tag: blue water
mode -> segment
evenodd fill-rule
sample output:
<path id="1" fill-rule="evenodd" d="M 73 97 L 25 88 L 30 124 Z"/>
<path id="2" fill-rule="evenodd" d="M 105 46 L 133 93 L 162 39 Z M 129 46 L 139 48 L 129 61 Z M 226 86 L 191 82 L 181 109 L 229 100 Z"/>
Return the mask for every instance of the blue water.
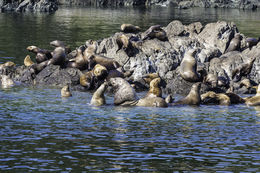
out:
<path id="1" fill-rule="evenodd" d="M 89 105 L 92 94 L 88 92 L 73 92 L 73 97 L 66 99 L 60 98 L 60 88 L 16 86 L 8 89 L 0 88 L 0 172 L 113 172 L 252 172 L 260 172 L 260 107 L 248 107 L 244 104 L 228 106 L 177 106 L 165 108 L 117 107 L 113 105 L 113 95 L 106 95 L 108 106 L 94 107 Z M 195 9 L 183 10 L 167 8 L 155 7 L 147 10 L 130 8 L 116 9 L 77 8 L 61 8 L 54 14 L 50 15 L 37 13 L 33 14 L 20 14 L 0 13 L 0 62 L 13 61 L 19 65 L 23 64 L 23 59 L 29 53 L 24 49 L 31 44 L 48 49 L 50 41 L 57 39 L 65 41 L 72 49 L 82 44 L 89 39 L 100 39 L 109 36 L 118 31 L 121 23 L 132 23 L 138 25 L 144 30 L 155 23 L 165 26 L 172 20 L 181 20 L 184 24 L 199 21 L 204 24 L 221 20 L 234 21 L 241 32 L 248 36 L 260 36 L 260 19 L 259 10 L 254 12 L 231 9 Z M 146 93 L 137 93 L 140 97 Z M 174 96 L 178 99 L 182 96 Z"/>

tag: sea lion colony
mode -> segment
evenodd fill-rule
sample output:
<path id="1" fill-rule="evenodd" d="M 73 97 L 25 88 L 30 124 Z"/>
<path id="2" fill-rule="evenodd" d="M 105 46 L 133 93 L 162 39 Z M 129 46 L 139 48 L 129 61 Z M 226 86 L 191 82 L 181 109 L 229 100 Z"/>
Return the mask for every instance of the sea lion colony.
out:
<path id="1" fill-rule="evenodd" d="M 81 46 L 72 52 L 62 41 L 56 40 L 49 43 L 56 48 L 52 51 L 42 49 L 32 45 L 25 48 L 30 52 L 36 54 L 34 58 L 36 62 L 33 62 L 29 55 L 24 58 L 24 64 L 32 74 L 36 75 L 51 64 L 58 65 L 62 68 L 78 68 L 82 73 L 79 83 L 88 90 L 94 89 L 95 91 L 91 100 L 91 105 L 100 106 L 106 104 L 104 93 L 109 85 L 114 94 L 114 104 L 124 106 L 137 106 L 160 107 L 166 107 L 176 105 L 192 105 L 209 104 L 228 105 L 242 103 L 249 105 L 260 105 L 260 84 L 256 87 L 251 84 L 249 79 L 245 79 L 241 80 L 240 85 L 249 88 L 258 88 L 255 96 L 243 98 L 233 93 L 231 84 L 228 92 L 219 92 L 217 88 L 222 85 L 226 85 L 222 77 L 211 73 L 206 74 L 198 70 L 196 56 L 197 50 L 191 49 L 184 53 L 184 57 L 180 63 L 179 74 L 183 79 L 193 84 L 187 96 L 173 103 L 170 94 L 165 99 L 162 97 L 161 82 L 162 80 L 158 73 L 147 74 L 142 76 L 143 81 L 149 85 L 149 90 L 144 98 L 138 99 L 130 77 L 133 71 L 125 71 L 124 64 L 121 64 L 114 59 L 96 53 L 99 44 L 96 41 L 88 40 L 85 45 Z M 130 36 L 125 34 L 140 32 L 140 27 L 129 24 L 124 24 L 120 27 L 123 33 L 117 37 L 118 51 L 121 49 L 128 54 L 134 49 L 139 49 L 146 40 L 155 39 L 162 41 L 168 40 L 167 35 L 163 28 L 159 25 L 152 26 L 146 31 L 138 36 Z M 242 64 L 232 71 L 232 77 L 234 81 L 249 73 L 256 58 L 251 58 L 248 63 Z M 241 35 L 237 33 L 226 48 L 225 53 L 233 51 L 240 51 L 241 39 Z M 5 75 L 1 75 L 1 81 L 2 87 L 12 87 L 14 83 L 11 78 Z M 68 84 L 61 89 L 61 97 L 72 97 Z M 259 39 L 247 38 L 246 43 L 249 49 L 258 44 Z M 199 92 L 202 84 L 206 85 L 212 90 L 202 94 Z M 0 69 L 16 66 L 11 61 L 0 65 Z"/>

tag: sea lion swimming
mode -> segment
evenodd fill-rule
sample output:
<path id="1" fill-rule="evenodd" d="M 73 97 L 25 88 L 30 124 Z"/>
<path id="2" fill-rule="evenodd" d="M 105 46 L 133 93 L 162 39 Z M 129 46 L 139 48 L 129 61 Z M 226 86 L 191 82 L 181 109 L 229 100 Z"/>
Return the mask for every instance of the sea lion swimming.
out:
<path id="1" fill-rule="evenodd" d="M 183 79 L 190 82 L 198 82 L 200 80 L 200 76 L 197 72 L 197 62 L 195 58 L 194 57 L 196 53 L 196 50 L 193 49 L 189 49 L 184 55 L 184 57 L 181 62 L 180 67 L 180 74 Z"/>
<path id="2" fill-rule="evenodd" d="M 24 64 L 27 68 L 28 67 L 34 64 L 34 63 L 31 59 L 29 55 L 27 55 L 24 60 Z"/>
<path id="3" fill-rule="evenodd" d="M 1 84 L 2 88 L 9 88 L 15 85 L 14 81 L 8 76 L 6 75 L 2 75 L 0 76 L 1 80 Z"/>
<path id="4" fill-rule="evenodd" d="M 65 85 L 61 90 L 61 97 L 71 97 L 72 95 L 70 91 L 70 89 L 68 85 Z"/>
<path id="5" fill-rule="evenodd" d="M 233 51 L 237 51 L 235 50 L 240 51 L 240 48 L 242 37 L 239 33 L 236 33 L 234 37 L 230 42 L 228 47 L 227 48 L 224 53 L 230 52 Z"/>
<path id="6" fill-rule="evenodd" d="M 106 102 L 104 94 L 107 87 L 107 82 L 104 82 L 94 93 L 91 100 L 90 104 L 96 106 L 100 106 L 106 104 Z"/>
<path id="7" fill-rule="evenodd" d="M 248 106 L 260 106 L 260 83 L 257 88 L 257 92 L 255 96 L 244 98 L 245 102 Z"/>
<path id="8" fill-rule="evenodd" d="M 130 24 L 122 24 L 121 27 L 120 26 L 122 32 L 127 33 L 136 33 L 141 31 L 140 27 L 138 26 L 137 26 Z"/>
<path id="9" fill-rule="evenodd" d="M 31 45 L 33 46 L 29 46 L 26 48 L 28 51 L 33 53 L 37 55 L 36 56 L 35 59 L 37 63 L 39 63 L 43 62 L 52 58 L 52 55 L 50 51 L 45 49 L 37 48 L 39 47 L 35 46 Z"/>
<path id="10" fill-rule="evenodd" d="M 180 100 L 175 102 L 175 103 L 172 104 L 175 105 L 199 105 L 201 101 L 200 92 L 201 83 L 199 82 L 194 84 L 193 84 L 189 93 L 186 97 Z"/>

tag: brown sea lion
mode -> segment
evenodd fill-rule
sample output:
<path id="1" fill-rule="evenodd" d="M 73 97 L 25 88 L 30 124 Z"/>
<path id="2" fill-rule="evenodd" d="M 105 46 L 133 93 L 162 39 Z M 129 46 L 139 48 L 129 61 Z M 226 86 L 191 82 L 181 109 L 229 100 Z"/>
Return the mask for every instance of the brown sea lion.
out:
<path id="1" fill-rule="evenodd" d="M 65 62 L 66 58 L 65 60 L 66 56 L 65 49 L 64 47 L 57 47 L 53 50 L 52 55 L 52 57 L 49 61 L 48 59 L 48 65 L 51 64 L 55 65 L 59 65 L 63 67 L 65 66 Z"/>
<path id="2" fill-rule="evenodd" d="M 258 39 L 254 38 L 247 38 L 246 41 L 246 45 L 250 50 L 253 46 L 257 45 L 260 40 L 260 36 Z"/>
<path id="3" fill-rule="evenodd" d="M 180 74 L 183 79 L 190 82 L 198 82 L 200 80 L 200 76 L 197 72 L 197 61 L 194 57 L 196 53 L 196 50 L 192 49 L 190 50 L 189 50 L 185 53 L 184 57 L 181 62 L 180 67 Z"/>
<path id="4" fill-rule="evenodd" d="M 51 51 L 44 49 L 39 48 L 36 46 L 32 46 L 34 45 L 30 46 L 29 46 L 26 48 L 28 51 L 33 53 L 37 55 L 36 56 L 35 59 L 37 63 L 39 63 L 43 62 L 52 58 L 52 56 Z"/>
<path id="5" fill-rule="evenodd" d="M 115 105 L 128 106 L 132 106 L 136 105 L 138 101 L 138 97 L 137 97 L 136 93 L 129 83 L 124 79 L 122 78 L 117 77 L 115 78 L 111 78 L 108 82 L 109 85 L 112 86 L 114 94 L 114 103 Z"/>
<path id="6" fill-rule="evenodd" d="M 7 67 L 13 67 L 17 65 L 15 63 L 11 61 L 8 61 L 2 64 L 0 64 L 0 69 Z"/>
<path id="7" fill-rule="evenodd" d="M 122 49 L 127 53 L 129 53 L 131 49 L 132 50 L 134 48 L 131 41 L 129 39 L 126 35 L 123 34 L 119 36 L 116 38 L 116 41 L 118 45 L 118 50 L 115 52 L 117 52 L 121 49 Z"/>
<path id="8" fill-rule="evenodd" d="M 238 104 L 245 103 L 245 100 L 238 95 L 232 92 L 228 92 L 226 93 L 225 93 L 230 99 L 231 104 Z"/>
<path id="9" fill-rule="evenodd" d="M 260 83 L 257 88 L 257 92 L 255 96 L 244 98 L 245 102 L 248 106 L 260 106 Z"/>
<path id="10" fill-rule="evenodd" d="M 159 85 L 160 85 L 161 81 L 161 77 L 160 79 L 159 77 L 154 79 L 150 82 L 150 87 L 148 93 L 147 92 L 146 97 L 162 97 L 162 91 Z"/>
<path id="11" fill-rule="evenodd" d="M 103 80 L 107 77 L 108 73 L 107 68 L 99 64 L 97 64 L 92 70 L 87 72 L 80 76 L 80 84 L 88 89 L 91 89 L 96 87 L 95 84 L 96 83 Z"/>
<path id="12" fill-rule="evenodd" d="M 2 88 L 9 88 L 15 85 L 14 81 L 8 76 L 6 75 L 2 75 L 0 76 L 1 78 L 1 84 Z"/>
<path id="13" fill-rule="evenodd" d="M 238 81 L 240 80 L 242 76 L 244 76 L 248 75 L 251 71 L 253 64 L 256 59 L 256 57 L 252 58 L 248 61 L 250 62 L 245 63 L 240 65 L 232 71 L 232 78 L 234 81 Z"/>
<path id="14" fill-rule="evenodd" d="M 35 74 L 37 74 L 41 71 L 47 66 L 49 61 L 48 60 L 43 62 L 42 62 L 38 64 L 36 63 L 33 64 L 29 67 L 31 72 Z"/>
<path id="15" fill-rule="evenodd" d="M 138 26 L 137 26 L 130 24 L 122 24 L 121 27 L 120 26 L 122 32 L 127 33 L 136 33 L 141 31 L 140 27 Z"/>
<path id="16" fill-rule="evenodd" d="M 31 59 L 29 55 L 27 55 L 24 60 L 24 64 L 27 68 L 28 67 L 34 64 L 34 63 Z"/>
<path id="17" fill-rule="evenodd" d="M 159 77 L 159 74 L 157 73 L 148 73 L 150 74 L 143 75 L 142 78 L 146 83 L 150 85 L 150 82 L 154 79 Z"/>
<path id="18" fill-rule="evenodd" d="M 70 47 L 65 45 L 66 44 L 62 41 L 58 40 L 53 40 L 55 41 L 51 41 L 50 44 L 52 46 L 57 47 L 61 47 L 65 49 L 65 51 L 66 55 L 70 53 L 71 51 Z"/>
<path id="19" fill-rule="evenodd" d="M 148 30 L 144 32 L 144 35 L 142 40 L 151 39 L 157 38 L 157 39 L 162 41 L 166 41 L 168 40 L 166 32 L 162 29 L 160 25 L 153 25 L 155 26 L 151 26 Z"/>
<path id="20" fill-rule="evenodd" d="M 230 100 L 229 96 L 225 95 L 227 94 L 221 93 L 216 93 L 212 91 L 208 91 L 210 92 L 207 92 L 201 95 L 201 102 L 204 104 L 210 104 L 225 105 L 229 105 L 231 104 L 231 100 Z"/>
<path id="21" fill-rule="evenodd" d="M 80 70 L 86 70 L 88 67 L 88 62 L 85 58 L 83 54 L 84 53 L 82 52 L 86 50 L 84 46 L 82 46 L 76 49 L 76 57 L 72 59 L 71 58 L 67 64 L 67 67 L 78 68 Z"/>
<path id="22" fill-rule="evenodd" d="M 193 84 L 189 93 L 186 97 L 180 100 L 175 102 L 175 103 L 172 104 L 175 105 L 199 105 L 201 101 L 200 93 L 201 83 L 199 82 L 194 84 Z"/>
<path id="23" fill-rule="evenodd" d="M 207 74 L 203 81 L 205 83 L 209 85 L 213 88 L 216 88 L 218 85 L 218 76 L 214 74 L 210 73 L 208 74 Z"/>
<path id="24" fill-rule="evenodd" d="M 91 100 L 90 104 L 96 106 L 100 106 L 106 104 L 106 102 L 104 94 L 107 87 L 107 82 L 104 82 L 94 93 Z"/>
<path id="25" fill-rule="evenodd" d="M 94 54 L 96 54 L 97 48 L 97 42 L 92 40 L 87 40 L 85 44 L 87 48 L 85 49 L 83 53 L 85 61 L 86 59 L 87 61 L 87 58 Z"/>
<path id="26" fill-rule="evenodd" d="M 116 69 L 120 67 L 120 64 L 118 62 L 111 58 L 106 57 L 101 55 L 95 55 L 97 54 L 90 56 L 88 59 L 88 63 L 89 69 L 92 69 L 94 65 L 95 66 L 97 64 L 99 64 L 106 67 L 108 69 L 106 70 L 111 70 Z"/>
<path id="27" fill-rule="evenodd" d="M 242 37 L 238 32 L 237 35 L 236 33 L 233 39 L 232 37 L 232 40 L 230 42 L 228 47 L 227 48 L 224 53 L 226 53 L 232 51 L 240 51 L 240 48 Z"/>
<path id="28" fill-rule="evenodd" d="M 159 97 L 143 97 L 145 98 L 141 98 L 136 105 L 136 106 L 151 107 L 168 107 L 168 105 L 163 98 Z"/>
<path id="29" fill-rule="evenodd" d="M 65 85 L 61 90 L 61 97 L 71 97 L 72 95 L 70 91 L 70 89 L 68 85 Z"/>

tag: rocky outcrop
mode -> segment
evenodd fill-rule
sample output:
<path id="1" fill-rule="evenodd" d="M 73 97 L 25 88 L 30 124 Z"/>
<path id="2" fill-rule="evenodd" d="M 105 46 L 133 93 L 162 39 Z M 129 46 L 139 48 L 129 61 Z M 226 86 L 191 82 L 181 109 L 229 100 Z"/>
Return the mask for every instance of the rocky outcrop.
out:
<path id="1" fill-rule="evenodd" d="M 29 11 L 34 12 L 38 11 L 41 12 L 55 12 L 58 8 L 58 4 L 57 0 L 35 0 L 37 1 L 31 0 L 24 0 L 20 1 L 14 0 L 16 1 L 4 0 L 0 0 L 0 4 L 1 12 L 6 12 L 10 11 L 21 12 Z"/>
<path id="2" fill-rule="evenodd" d="M 222 1 L 216 0 L 59 0 L 59 3 L 65 5 L 75 5 L 96 6 L 98 7 L 103 6 L 144 6 L 157 5 L 166 6 L 171 5 L 177 8 L 184 9 L 195 7 L 214 8 L 231 8 L 250 9 L 254 10 L 257 9 L 260 5 L 260 4 L 259 0 L 220 0 Z"/>
<path id="3" fill-rule="evenodd" d="M 210 90 L 217 92 L 226 92 L 231 87 L 234 92 L 239 92 L 243 86 L 239 83 L 245 78 L 250 79 L 253 86 L 260 82 L 260 43 L 250 48 L 246 48 L 245 36 L 240 33 L 242 37 L 241 52 L 235 51 L 224 53 L 234 35 L 239 32 L 235 24 L 231 22 L 220 21 L 215 23 L 210 23 L 204 26 L 198 22 L 188 25 L 184 25 L 179 21 L 173 21 L 164 28 L 168 39 L 164 41 L 154 38 L 142 40 L 143 33 L 132 34 L 119 32 L 108 38 L 105 38 L 97 42 L 97 49 L 96 54 L 102 55 L 116 60 L 122 67 L 125 71 L 133 71 L 133 74 L 129 77 L 128 81 L 135 85 L 139 89 L 146 89 L 147 85 L 142 77 L 147 74 L 157 72 L 163 81 L 163 90 L 164 94 L 187 94 L 194 83 L 183 79 L 180 74 L 180 65 L 185 53 L 192 49 L 196 52 L 194 56 L 197 62 L 196 72 L 200 74 L 201 90 L 202 93 Z M 79 90 L 85 90 L 79 84 L 79 80 L 82 73 L 80 70 L 73 68 L 62 68 L 56 65 L 49 65 L 36 75 L 29 67 L 20 66 L 12 68 L 0 68 L 0 74 L 8 75 L 15 80 L 23 83 L 41 85 L 62 86 L 68 83 L 73 88 Z M 122 49 L 118 44 L 117 40 L 123 33 L 130 41 L 133 47 Z M 213 74 L 217 76 L 218 82 L 218 86 L 212 86 L 204 81 L 206 74 Z M 243 89 L 243 93 L 252 92 L 248 87 L 247 89 Z M 73 51 L 67 57 L 74 58 Z"/>

